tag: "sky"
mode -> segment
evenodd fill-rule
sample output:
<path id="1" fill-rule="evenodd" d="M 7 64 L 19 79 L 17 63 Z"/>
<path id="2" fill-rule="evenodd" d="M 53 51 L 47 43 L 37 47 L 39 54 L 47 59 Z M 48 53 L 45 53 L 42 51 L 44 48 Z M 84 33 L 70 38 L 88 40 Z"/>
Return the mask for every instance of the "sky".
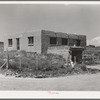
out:
<path id="1" fill-rule="evenodd" d="M 63 4 L 0 4 L 0 41 L 4 41 L 5 37 L 6 36 L 10 34 L 17 34 L 17 33 L 41 29 L 43 29 L 60 32 L 64 32 L 74 34 L 79 34 L 86 35 L 87 37 L 87 44 L 96 45 L 96 46 L 100 46 L 100 5 L 92 4 L 94 5 L 86 5 L 78 4 L 80 5 L 75 4 L 71 4 L 67 5 Z"/>

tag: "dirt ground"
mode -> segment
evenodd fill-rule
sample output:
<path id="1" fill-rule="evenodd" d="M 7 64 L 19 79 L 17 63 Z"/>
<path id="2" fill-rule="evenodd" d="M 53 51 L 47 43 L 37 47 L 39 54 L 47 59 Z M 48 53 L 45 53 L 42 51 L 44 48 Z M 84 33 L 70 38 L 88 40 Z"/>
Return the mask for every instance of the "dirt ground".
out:
<path id="1" fill-rule="evenodd" d="M 52 90 L 57 91 L 99 91 L 100 89 L 100 73 L 96 73 L 98 74 L 88 74 L 74 75 L 62 77 L 54 78 L 44 78 L 40 79 L 36 78 L 22 78 L 8 77 L 3 76 L 5 75 L 0 75 L 0 90 L 27 90 L 40 91 L 44 90 L 42 91 L 54 91 Z M 99 68 L 100 70 L 100 65 L 96 66 L 87 66 L 90 67 L 95 68 Z"/>

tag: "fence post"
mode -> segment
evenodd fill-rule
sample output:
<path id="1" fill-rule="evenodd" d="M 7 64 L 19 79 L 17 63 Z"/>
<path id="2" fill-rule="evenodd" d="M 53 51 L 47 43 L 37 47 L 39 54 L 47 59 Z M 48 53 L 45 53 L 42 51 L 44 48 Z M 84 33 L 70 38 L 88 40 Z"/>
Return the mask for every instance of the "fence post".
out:
<path id="1" fill-rule="evenodd" d="M 36 63 L 37 67 L 36 65 L 36 70 L 38 70 L 39 62 L 39 58 L 37 54 L 36 57 Z"/>
<path id="2" fill-rule="evenodd" d="M 85 62 L 85 58 L 84 60 L 85 56 L 84 58 L 85 54 L 85 51 L 82 51 L 82 64 L 86 63 Z"/>
<path id="3" fill-rule="evenodd" d="M 21 70 L 21 64 L 22 66 L 21 62 L 22 64 L 21 59 L 21 54 L 19 50 L 19 66 Z"/>
<path id="4" fill-rule="evenodd" d="M 8 49 L 6 50 L 7 56 L 7 62 L 6 67 L 8 70 L 9 66 L 9 58 Z"/>

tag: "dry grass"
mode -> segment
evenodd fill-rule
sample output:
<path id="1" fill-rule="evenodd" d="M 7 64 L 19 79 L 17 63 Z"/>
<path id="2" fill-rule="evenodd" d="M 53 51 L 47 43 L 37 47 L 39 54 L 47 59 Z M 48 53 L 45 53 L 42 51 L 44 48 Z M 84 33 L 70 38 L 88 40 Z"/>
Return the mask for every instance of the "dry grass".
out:
<path id="1" fill-rule="evenodd" d="M 14 51 L 9 51 L 11 52 L 8 52 L 10 60 L 9 63 L 9 69 L 4 71 L 6 73 L 4 74 L 10 75 L 14 75 L 20 77 L 32 77 L 41 78 L 52 77 L 56 77 L 75 74 L 91 73 L 95 73 L 100 72 L 100 70 L 95 69 L 87 68 L 85 64 L 76 64 L 73 69 L 71 66 L 64 66 L 65 62 L 66 63 L 65 59 L 61 56 L 52 54 L 47 54 L 45 55 L 33 53 L 30 54 L 29 52 L 28 55 L 25 51 L 21 51 L 20 53 L 21 57 L 22 58 L 18 59 L 20 58 L 15 56 L 18 55 L 18 52 Z M 4 63 L 3 59 L 0 59 L 0 64 Z M 21 59 L 21 67 L 19 61 Z M 6 56 L 2 55 L 2 58 Z"/>

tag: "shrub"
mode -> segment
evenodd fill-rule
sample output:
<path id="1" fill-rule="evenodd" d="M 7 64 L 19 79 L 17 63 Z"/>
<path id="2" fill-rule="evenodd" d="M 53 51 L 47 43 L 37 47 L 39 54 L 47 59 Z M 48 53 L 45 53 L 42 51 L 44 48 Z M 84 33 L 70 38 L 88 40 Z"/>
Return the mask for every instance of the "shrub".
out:
<path id="1" fill-rule="evenodd" d="M 36 64 L 35 60 L 32 59 L 27 57 L 22 57 L 21 59 L 21 63 L 22 69 L 21 67 L 22 70 L 27 69 L 27 70 L 30 69 L 28 70 L 34 71 L 36 68 Z"/>
<path id="2" fill-rule="evenodd" d="M 19 70 L 19 63 L 15 61 L 10 61 L 9 64 L 9 69 L 15 70 Z"/>
<path id="3" fill-rule="evenodd" d="M 85 64 L 75 64 L 74 69 L 74 71 L 79 72 L 87 71 L 87 68 Z"/>
<path id="4" fill-rule="evenodd" d="M 51 54 L 46 54 L 44 58 L 42 58 L 43 55 L 41 55 L 41 57 L 39 60 L 39 66 L 38 64 L 39 70 L 48 71 L 52 70 L 56 70 L 64 65 L 65 61 L 65 60 L 62 56 Z"/>
<path id="5" fill-rule="evenodd" d="M 4 60 L 0 58 L 0 67 L 6 62 Z"/>
<path id="6" fill-rule="evenodd" d="M 5 59 L 6 57 L 6 52 L 2 52 L 1 51 L 0 56 L 1 59 Z"/>
<path id="7" fill-rule="evenodd" d="M 23 50 L 23 51 L 20 52 L 21 56 L 26 57 L 27 57 L 27 52 Z"/>
<path id="8" fill-rule="evenodd" d="M 52 72 L 52 74 L 58 73 L 59 68 L 61 71 L 62 74 L 63 72 L 63 70 L 65 74 L 65 71 L 62 69 L 65 67 L 63 67 L 66 62 L 66 61 L 62 56 L 51 54 L 45 54 L 47 55 L 33 53 L 32 55 L 28 55 L 27 57 L 27 53 L 25 51 L 21 51 L 20 54 L 21 54 L 21 58 L 14 56 L 18 54 L 16 51 L 10 51 L 9 53 L 9 57 L 11 60 L 9 62 L 9 69 L 11 69 L 15 71 L 17 70 L 19 73 L 23 73 L 23 74 L 27 73 L 25 74 L 31 73 L 35 73 L 35 72 L 39 73 L 39 72 L 41 73 Z M 21 67 L 20 69 L 20 64 L 19 64 L 20 62 L 20 58 L 21 60 Z"/>
<path id="9" fill-rule="evenodd" d="M 13 51 L 8 51 L 9 59 L 15 59 L 15 56 L 18 54 L 16 50 L 11 50 Z"/>
<path id="10" fill-rule="evenodd" d="M 24 71 L 29 70 L 33 72 L 33 71 L 38 70 L 45 71 L 56 70 L 64 65 L 65 61 L 63 57 L 55 55 L 50 55 L 52 54 L 48 55 L 41 55 L 37 54 L 33 57 L 26 57 L 26 55 L 21 57 L 21 70 Z M 15 69 L 20 69 L 19 66 L 20 68 L 19 63 L 19 59 L 20 61 L 19 57 L 16 58 L 15 56 L 14 59 L 11 63 L 10 61 L 10 68 Z M 13 52 L 12 56 L 14 54 Z M 36 59 L 37 58 L 39 59 Z"/>
<path id="11" fill-rule="evenodd" d="M 83 71 L 87 71 L 87 68 L 85 64 L 80 64 L 80 66 Z"/>

